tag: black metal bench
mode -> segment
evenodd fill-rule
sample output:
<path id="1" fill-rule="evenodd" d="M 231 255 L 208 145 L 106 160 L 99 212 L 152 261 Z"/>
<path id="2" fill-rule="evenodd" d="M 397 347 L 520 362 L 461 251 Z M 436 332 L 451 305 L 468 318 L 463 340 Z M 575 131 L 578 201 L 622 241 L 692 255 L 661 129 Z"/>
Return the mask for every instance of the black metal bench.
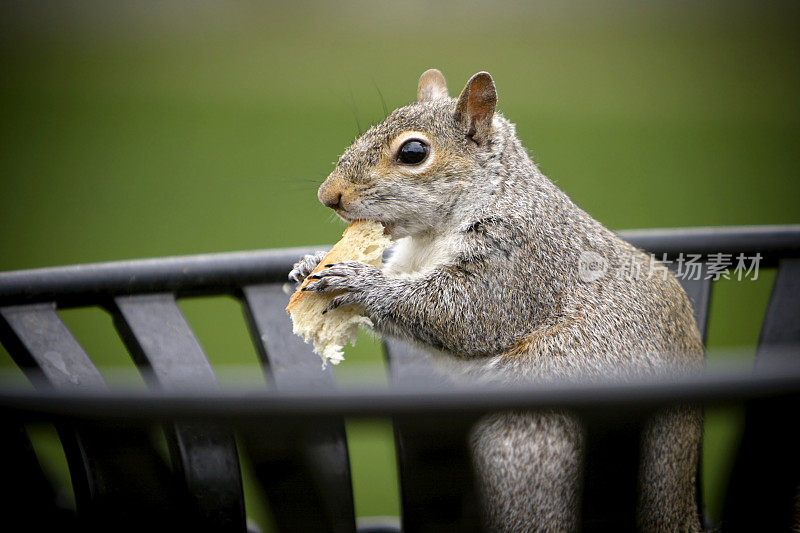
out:
<path id="1" fill-rule="evenodd" d="M 798 441 L 792 432 L 800 386 L 797 352 L 800 341 L 800 226 L 787 227 L 709 228 L 623 232 L 624 238 L 647 250 L 673 259 L 679 254 L 761 254 L 760 268 L 778 268 L 756 355 L 762 372 L 752 375 L 709 375 L 698 378 L 641 383 L 567 384 L 545 388 L 459 390 L 433 371 L 424 356 L 402 342 L 385 342 L 392 387 L 384 390 L 337 390 L 332 369 L 320 370 L 320 359 L 291 332 L 282 285 L 293 262 L 309 250 L 297 249 L 221 254 L 95 264 L 0 273 L 0 340 L 34 385 L 34 391 L 4 386 L 0 391 L 2 455 L 6 488 L 13 488 L 2 500 L 6 516 L 18 515 L 36 526 L 99 530 L 180 528 L 221 531 L 247 530 L 237 446 L 246 448 L 280 531 L 356 531 L 344 416 L 388 416 L 394 421 L 400 477 L 403 531 L 476 531 L 481 529 L 465 436 L 478 416 L 497 409 L 570 407 L 582 415 L 587 429 L 581 521 L 585 530 L 633 529 L 639 427 L 655 408 L 677 402 L 746 402 L 746 426 L 726 500 L 723 525 L 727 530 L 778 530 L 788 525 L 798 484 Z M 273 385 L 269 390 L 241 393 L 221 390 L 213 370 L 176 302 L 183 297 L 226 294 L 240 301 L 263 368 Z M 57 313 L 57 308 L 99 306 L 111 313 L 119 333 L 152 392 L 112 391 Z M 41 471 L 23 426 L 32 419 L 54 422 L 67 457 L 78 513 L 62 510 Z M 682 280 L 693 303 L 698 324 L 705 335 L 712 280 Z M 150 427 L 162 425 L 170 454 L 167 461 L 154 446 Z M 362 531 L 397 531 L 396 525 L 361 527 Z"/>

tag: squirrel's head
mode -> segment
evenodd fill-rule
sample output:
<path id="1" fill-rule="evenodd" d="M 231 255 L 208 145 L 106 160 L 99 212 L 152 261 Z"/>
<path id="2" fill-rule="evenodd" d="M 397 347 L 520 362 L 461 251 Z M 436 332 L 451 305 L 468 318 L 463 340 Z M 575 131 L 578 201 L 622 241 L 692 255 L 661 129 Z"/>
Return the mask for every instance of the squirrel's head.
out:
<path id="1" fill-rule="evenodd" d="M 457 100 L 448 96 L 445 79 L 439 70 L 431 69 L 422 74 L 419 81 L 416 102 L 396 110 L 380 123 L 372 127 L 351 145 L 340 158 L 334 170 L 320 187 L 318 193 L 319 200 L 346 221 L 364 219 L 382 222 L 396 238 L 420 233 L 440 226 L 443 220 L 462 209 L 460 199 L 474 187 L 479 178 L 485 179 L 487 162 L 492 159 L 492 147 L 496 134 L 494 123 L 497 96 L 493 80 L 488 73 L 481 72 L 471 77 Z"/>

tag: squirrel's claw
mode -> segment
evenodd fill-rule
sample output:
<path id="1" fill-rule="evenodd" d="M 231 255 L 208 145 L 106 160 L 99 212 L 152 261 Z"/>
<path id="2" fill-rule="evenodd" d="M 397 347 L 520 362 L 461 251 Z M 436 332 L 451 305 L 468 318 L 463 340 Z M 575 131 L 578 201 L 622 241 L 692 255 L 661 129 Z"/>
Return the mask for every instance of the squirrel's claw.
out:
<path id="1" fill-rule="evenodd" d="M 289 280 L 295 283 L 302 283 L 305 279 L 317 266 L 328 253 L 324 251 L 319 251 L 314 254 L 307 254 L 299 261 L 293 265 L 293 269 L 288 276 Z"/>
<path id="2" fill-rule="evenodd" d="M 348 282 L 355 273 L 352 269 L 345 266 L 341 263 L 332 267 L 317 272 L 309 277 L 313 282 L 308 284 L 303 290 L 312 291 L 323 294 L 339 290 L 353 290 L 353 284 Z"/>
<path id="3" fill-rule="evenodd" d="M 362 293 L 367 291 L 380 281 L 376 278 L 382 275 L 378 269 L 365 263 L 353 261 L 348 261 L 335 264 L 310 276 L 310 280 L 315 280 L 302 289 L 324 294 L 343 290 L 347 293 Z"/>

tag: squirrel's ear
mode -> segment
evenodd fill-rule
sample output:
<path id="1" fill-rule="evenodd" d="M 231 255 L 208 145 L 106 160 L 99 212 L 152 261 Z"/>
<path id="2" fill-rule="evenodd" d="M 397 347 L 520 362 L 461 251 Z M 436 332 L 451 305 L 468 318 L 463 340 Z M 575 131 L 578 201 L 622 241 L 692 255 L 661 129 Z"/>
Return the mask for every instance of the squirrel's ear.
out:
<path id="1" fill-rule="evenodd" d="M 454 118 L 466 127 L 467 135 L 478 144 L 482 144 L 487 138 L 490 130 L 497 101 L 497 94 L 492 77 L 486 72 L 479 72 L 468 81 L 457 102 Z"/>
<path id="2" fill-rule="evenodd" d="M 417 92 L 417 102 L 428 101 L 448 96 L 445 78 L 441 72 L 437 69 L 429 69 L 422 74 L 419 80 Z"/>

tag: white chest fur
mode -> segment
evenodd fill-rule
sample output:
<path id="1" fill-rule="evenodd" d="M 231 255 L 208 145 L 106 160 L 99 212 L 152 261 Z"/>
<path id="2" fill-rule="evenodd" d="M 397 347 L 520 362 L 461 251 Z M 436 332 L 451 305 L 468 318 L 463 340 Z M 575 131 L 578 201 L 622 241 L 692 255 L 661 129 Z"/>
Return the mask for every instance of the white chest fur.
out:
<path id="1" fill-rule="evenodd" d="M 400 239 L 392 250 L 391 255 L 384 269 L 387 275 L 417 277 L 426 275 L 438 267 L 451 261 L 455 255 L 459 243 L 457 237 L 446 235 L 422 235 L 424 236 L 407 237 Z"/>

